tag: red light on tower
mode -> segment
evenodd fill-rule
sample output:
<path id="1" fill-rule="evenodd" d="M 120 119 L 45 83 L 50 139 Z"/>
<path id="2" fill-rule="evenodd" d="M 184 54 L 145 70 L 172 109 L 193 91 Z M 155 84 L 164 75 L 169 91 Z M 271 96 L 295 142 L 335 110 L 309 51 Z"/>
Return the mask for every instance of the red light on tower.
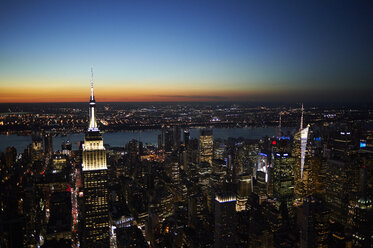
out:
<path id="1" fill-rule="evenodd" d="M 272 141 L 272 145 L 276 145 L 276 141 L 274 141 L 276 140 Z"/>

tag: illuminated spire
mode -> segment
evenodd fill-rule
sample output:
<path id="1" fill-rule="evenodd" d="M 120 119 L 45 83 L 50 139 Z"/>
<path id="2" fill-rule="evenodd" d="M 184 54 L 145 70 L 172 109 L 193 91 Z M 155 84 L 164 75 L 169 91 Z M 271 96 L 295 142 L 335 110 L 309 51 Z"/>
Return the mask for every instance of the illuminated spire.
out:
<path id="1" fill-rule="evenodd" d="M 91 101 L 94 101 L 94 97 L 93 86 L 93 67 L 91 67 Z"/>
<path id="2" fill-rule="evenodd" d="M 303 128 L 303 115 L 304 107 L 303 109 L 303 104 L 302 102 L 301 111 L 301 115 L 300 130 L 304 129 Z"/>
<path id="3" fill-rule="evenodd" d="M 309 124 L 306 128 L 302 129 L 301 128 L 300 134 L 301 148 L 301 152 L 300 156 L 301 160 L 301 177 L 300 177 L 302 180 L 303 176 L 304 166 L 305 162 L 308 137 L 309 133 Z"/>
<path id="4" fill-rule="evenodd" d="M 93 69 L 91 66 L 91 93 L 90 102 L 89 119 L 89 124 L 88 131 L 99 131 L 99 128 L 98 130 L 95 114 L 95 102 L 93 88 Z"/>

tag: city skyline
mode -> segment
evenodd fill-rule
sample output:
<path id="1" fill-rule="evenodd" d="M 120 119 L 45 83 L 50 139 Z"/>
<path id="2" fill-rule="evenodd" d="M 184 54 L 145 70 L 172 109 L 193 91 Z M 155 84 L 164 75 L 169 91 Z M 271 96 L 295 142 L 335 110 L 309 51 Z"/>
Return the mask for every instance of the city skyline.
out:
<path id="1" fill-rule="evenodd" d="M 79 104 L 7 104 L 13 107 L 0 114 L 0 146 L 6 145 L 0 151 L 0 247 L 105 247 L 109 248 L 134 247 L 154 248 L 161 247 L 269 247 L 368 247 L 372 244 L 373 222 L 372 188 L 373 149 L 372 108 L 320 107 L 297 108 L 281 106 L 267 107 L 263 106 L 249 107 L 247 103 L 124 104 L 107 103 L 97 110 L 93 76 L 90 87 L 90 97 L 83 106 Z M 22 106 L 33 106 L 30 112 L 17 109 Z M 145 142 L 155 134 L 154 143 Z M 124 133 L 131 134 L 132 138 L 126 139 Z M 27 147 L 20 148 L 24 141 Z"/>
<path id="2" fill-rule="evenodd" d="M 298 102 L 302 101 L 339 102 L 370 102 L 373 96 L 371 64 L 373 35 L 370 3 L 346 1 L 336 3 L 316 1 L 311 3 L 277 2 L 239 2 L 229 3 L 224 1 L 148 3 L 119 2 L 103 3 L 98 1 L 76 3 L 5 1 L 0 9 L 0 31 L 5 35 L 0 42 L 0 102 L 85 102 L 89 96 L 86 87 L 90 80 L 89 71 L 92 64 L 95 70 L 95 88 L 100 102 L 234 101 L 253 102 L 269 101 Z"/>

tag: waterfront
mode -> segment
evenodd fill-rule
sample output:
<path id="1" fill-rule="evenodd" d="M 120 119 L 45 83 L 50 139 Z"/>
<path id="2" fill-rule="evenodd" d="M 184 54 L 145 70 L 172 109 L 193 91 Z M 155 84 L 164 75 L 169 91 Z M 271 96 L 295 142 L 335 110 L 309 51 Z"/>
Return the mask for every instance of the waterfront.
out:
<path id="1" fill-rule="evenodd" d="M 145 144 L 157 145 L 158 141 L 158 136 L 161 132 L 161 130 L 156 129 L 154 130 L 144 130 L 128 131 L 108 133 L 103 133 L 104 143 L 114 147 L 122 147 L 133 139 L 139 140 Z M 272 137 L 277 134 L 277 127 L 258 127 L 252 128 L 248 128 L 214 128 L 213 131 L 214 139 L 228 139 L 229 137 L 236 138 L 242 137 L 249 139 L 259 139 L 266 136 Z M 13 146 L 16 148 L 18 153 L 23 152 L 31 142 L 31 136 L 19 136 L 15 134 L 9 135 L 0 135 L 0 152 L 4 152 L 8 146 Z M 71 141 L 73 150 L 78 149 L 79 142 L 84 140 L 84 133 L 75 133 L 64 136 L 59 136 L 53 137 L 53 149 L 56 151 L 61 149 L 61 144 L 66 141 Z M 199 128 L 190 129 L 190 138 L 199 138 Z M 294 128 L 283 128 L 283 133 L 293 132 Z"/>

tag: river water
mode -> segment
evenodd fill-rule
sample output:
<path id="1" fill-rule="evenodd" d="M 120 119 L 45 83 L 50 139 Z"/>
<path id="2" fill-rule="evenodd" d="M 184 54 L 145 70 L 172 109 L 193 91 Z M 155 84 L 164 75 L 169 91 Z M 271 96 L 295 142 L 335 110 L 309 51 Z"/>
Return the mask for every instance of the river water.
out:
<path id="1" fill-rule="evenodd" d="M 113 147 L 124 147 L 130 140 L 135 139 L 141 141 L 145 144 L 151 144 L 156 146 L 158 142 L 158 136 L 161 132 L 161 130 L 139 130 L 135 131 L 128 131 L 108 133 L 103 133 L 104 144 L 108 144 Z M 249 139 L 258 139 L 267 136 L 271 137 L 277 134 L 277 127 L 256 127 L 252 128 L 248 127 L 249 128 L 214 128 L 213 133 L 214 139 L 228 139 L 229 137 L 236 138 L 242 137 Z M 18 153 L 23 152 L 31 142 L 31 136 L 19 136 L 15 134 L 7 135 L 0 135 L 0 152 L 5 152 L 6 147 L 13 146 L 16 148 Z M 53 137 L 53 147 L 54 151 L 61 150 L 61 144 L 65 141 L 71 141 L 74 150 L 78 149 L 79 142 L 84 140 L 84 133 L 74 133 L 63 136 L 59 136 Z M 190 130 L 190 138 L 199 138 L 200 128 L 194 128 Z M 283 133 L 294 132 L 294 128 L 283 128 Z M 183 135 L 181 135 L 182 141 L 183 139 Z"/>

